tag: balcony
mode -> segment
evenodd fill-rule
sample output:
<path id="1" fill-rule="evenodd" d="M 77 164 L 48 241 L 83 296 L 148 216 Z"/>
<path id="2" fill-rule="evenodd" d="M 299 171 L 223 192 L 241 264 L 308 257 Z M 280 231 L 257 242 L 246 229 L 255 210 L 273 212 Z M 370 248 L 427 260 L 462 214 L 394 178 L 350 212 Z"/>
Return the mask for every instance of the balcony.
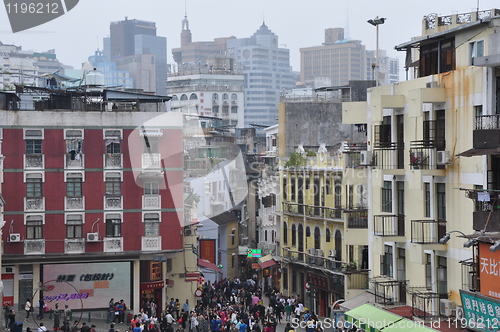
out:
<path id="1" fill-rule="evenodd" d="M 78 254 L 85 253 L 85 242 L 83 238 L 72 238 L 70 239 L 66 238 L 65 240 L 64 251 L 65 249 L 65 254 Z"/>
<path id="2" fill-rule="evenodd" d="M 161 196 L 159 195 L 143 195 L 142 198 L 142 208 L 145 209 L 157 209 L 161 208 Z"/>
<path id="3" fill-rule="evenodd" d="M 486 115 L 476 116 L 475 120 L 475 129 L 473 132 L 473 149 L 497 149 L 500 145 L 500 114 L 496 114 L 494 115 Z"/>
<path id="4" fill-rule="evenodd" d="M 352 229 L 367 229 L 368 227 L 368 211 L 366 210 L 364 211 L 344 211 L 344 212 L 347 216 L 347 228 Z"/>
<path id="5" fill-rule="evenodd" d="M 25 240 L 24 241 L 24 254 L 27 255 L 40 255 L 45 254 L 45 239 L 27 239 Z"/>
<path id="6" fill-rule="evenodd" d="M 324 218 L 331 219 L 342 219 L 342 208 L 333 208 L 321 206 L 316 206 L 296 203 L 282 202 L 282 211 L 285 213 L 314 217 Z"/>
<path id="7" fill-rule="evenodd" d="M 72 160 L 70 154 L 65 154 L 65 169 L 83 169 L 84 167 L 84 158 L 83 154 L 78 156 L 79 159 L 76 159 L 74 156 Z"/>
<path id="8" fill-rule="evenodd" d="M 366 166 L 372 161 L 362 162 L 361 151 L 367 151 L 367 143 L 347 143 L 343 145 L 344 149 L 343 153 L 344 155 L 344 166 L 347 168 L 357 168 L 362 166 Z"/>
<path id="9" fill-rule="evenodd" d="M 380 169 L 404 169 L 404 142 L 379 142 L 374 144 L 373 155 L 373 166 Z"/>
<path id="10" fill-rule="evenodd" d="M 145 153 L 143 154 L 142 155 L 142 168 L 145 169 L 151 168 L 156 169 L 161 168 L 161 155 L 158 153 Z"/>
<path id="11" fill-rule="evenodd" d="M 161 245 L 161 236 L 143 236 L 142 239 L 142 245 L 141 250 L 144 251 L 160 251 L 162 246 Z"/>
<path id="12" fill-rule="evenodd" d="M 500 205 L 498 201 L 500 190 L 484 190 L 464 189 L 466 192 L 466 196 L 474 201 L 475 210 L 473 213 L 473 229 L 478 231 L 493 232 L 498 232 L 500 228 Z M 493 171 L 488 171 L 488 179 L 496 175 L 491 172 Z"/>
<path id="13" fill-rule="evenodd" d="M 311 268 L 326 269 L 330 271 L 335 272 L 341 273 L 343 270 L 342 266 L 343 262 L 335 260 L 335 258 L 331 257 L 324 257 L 323 251 L 320 249 L 309 248 L 307 253 L 305 252 L 295 251 L 288 248 L 282 248 L 283 254 L 282 258 L 286 261 L 298 264 L 305 265 Z"/>
<path id="14" fill-rule="evenodd" d="M 105 237 L 103 240 L 104 245 L 103 252 L 122 252 L 123 250 L 123 238 L 121 237 Z"/>
<path id="15" fill-rule="evenodd" d="M 104 168 L 109 169 L 113 169 L 122 168 L 123 166 L 123 155 L 121 154 L 105 154 L 104 157 Z"/>
<path id="16" fill-rule="evenodd" d="M 446 231 L 446 220 L 411 220 L 411 242 L 421 244 L 439 244 L 439 240 L 445 235 Z"/>
<path id="17" fill-rule="evenodd" d="M 65 210 L 73 210 L 77 211 L 80 210 L 84 210 L 84 197 L 65 197 Z"/>
<path id="18" fill-rule="evenodd" d="M 43 197 L 25 197 L 24 200 L 24 211 L 28 212 L 37 211 L 44 211 L 45 209 L 45 198 Z"/>
<path id="19" fill-rule="evenodd" d="M 374 215 L 374 235 L 378 236 L 389 237 L 402 237 L 402 239 L 397 239 L 396 243 L 400 241 L 405 241 L 405 224 L 404 226 L 405 216 L 403 215 Z"/>
<path id="20" fill-rule="evenodd" d="M 415 316 L 425 320 L 438 319 L 440 316 L 439 307 L 440 309 L 440 299 L 444 298 L 448 298 L 448 293 L 440 294 L 433 291 L 426 287 L 409 287 L 407 290 L 411 300 L 412 311 Z"/>
<path id="21" fill-rule="evenodd" d="M 26 154 L 28 155 L 24 155 L 24 168 L 35 169 L 43 169 L 44 167 L 44 155 L 42 154 Z"/>
<path id="22" fill-rule="evenodd" d="M 123 209 L 123 197 L 121 196 L 105 196 L 104 199 L 104 208 L 108 210 L 119 210 Z"/>
<path id="23" fill-rule="evenodd" d="M 349 289 L 354 289 L 359 290 L 368 289 L 369 287 L 369 270 L 355 270 L 351 271 L 347 271 L 345 272 L 346 278 L 345 277 L 346 288 Z"/>
<path id="24" fill-rule="evenodd" d="M 406 305 L 406 287 L 407 281 L 401 281 L 395 280 L 390 277 L 382 277 L 384 276 L 371 279 L 371 283 L 373 284 L 373 289 L 375 297 L 375 303 L 389 306 L 390 305 Z"/>

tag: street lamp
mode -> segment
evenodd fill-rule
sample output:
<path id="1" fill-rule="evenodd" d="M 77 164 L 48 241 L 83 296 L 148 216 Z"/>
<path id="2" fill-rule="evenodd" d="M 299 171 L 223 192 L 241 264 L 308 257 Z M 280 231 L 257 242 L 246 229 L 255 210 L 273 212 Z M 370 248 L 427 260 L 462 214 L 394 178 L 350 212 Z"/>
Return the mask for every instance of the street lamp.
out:
<path id="1" fill-rule="evenodd" d="M 379 55 L 379 25 L 384 24 L 386 19 L 387 18 L 379 18 L 378 15 L 375 19 L 371 19 L 367 21 L 370 24 L 376 27 L 376 60 L 375 64 L 376 70 L 376 78 L 375 76 L 376 86 L 380 85 L 379 84 L 379 65 L 378 61 Z"/>
<path id="2" fill-rule="evenodd" d="M 474 245 L 477 245 L 479 237 L 480 238 L 486 238 L 493 242 L 494 244 L 490 246 L 490 251 L 493 252 L 500 250 L 500 241 L 494 241 L 491 237 L 483 235 L 480 235 L 476 237 L 470 237 L 463 233 L 464 232 L 453 230 L 455 231 L 446 232 L 444 236 L 439 240 L 439 244 L 445 244 L 449 241 L 451 237 L 451 233 L 458 233 L 467 238 L 467 241 L 462 245 L 466 248 L 469 248 Z"/>

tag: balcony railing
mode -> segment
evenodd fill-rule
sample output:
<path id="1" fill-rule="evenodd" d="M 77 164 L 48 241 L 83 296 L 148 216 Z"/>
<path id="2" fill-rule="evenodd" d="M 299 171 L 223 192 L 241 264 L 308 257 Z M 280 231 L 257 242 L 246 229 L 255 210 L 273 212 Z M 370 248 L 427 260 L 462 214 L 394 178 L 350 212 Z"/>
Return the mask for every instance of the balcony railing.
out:
<path id="1" fill-rule="evenodd" d="M 344 166 L 347 168 L 356 168 L 362 166 L 367 166 L 365 165 L 361 165 L 361 151 L 367 151 L 367 143 L 347 143 L 343 145 L 344 149 Z"/>
<path id="2" fill-rule="evenodd" d="M 45 198 L 43 197 L 25 197 L 25 199 L 24 210 L 28 212 L 31 211 L 41 211 L 45 210 Z"/>
<path id="3" fill-rule="evenodd" d="M 324 255 L 318 255 L 318 250 L 321 254 L 322 249 L 316 249 L 314 254 L 306 252 L 295 251 L 288 248 L 282 248 L 283 254 L 283 259 L 289 262 L 301 264 L 310 266 L 308 267 L 322 268 L 339 273 L 344 271 L 343 264 L 347 264 L 345 262 L 339 261 L 332 257 L 324 257 Z"/>
<path id="4" fill-rule="evenodd" d="M 406 288 L 407 282 L 406 280 L 402 281 L 395 280 L 389 277 L 378 277 L 370 280 L 373 285 L 373 289 L 375 297 L 375 302 L 380 304 L 387 305 L 406 305 Z"/>
<path id="5" fill-rule="evenodd" d="M 368 289 L 369 287 L 369 270 L 358 270 L 356 271 L 347 271 L 345 272 L 346 278 L 346 288 L 349 289 Z"/>
<path id="6" fill-rule="evenodd" d="M 45 239 L 27 239 L 25 240 L 24 241 L 24 254 L 27 255 L 36 255 L 45 254 Z"/>
<path id="7" fill-rule="evenodd" d="M 347 228 L 354 229 L 367 229 L 368 227 L 368 211 L 366 210 L 364 211 L 344 211 L 345 214 L 347 214 Z"/>
<path id="8" fill-rule="evenodd" d="M 143 236 L 142 239 L 142 246 L 141 250 L 144 251 L 160 251 L 162 247 L 161 242 L 161 236 Z"/>
<path id="9" fill-rule="evenodd" d="M 106 252 L 122 252 L 123 250 L 123 238 L 121 237 L 105 237 L 103 242 L 104 246 L 103 251 Z"/>
<path id="10" fill-rule="evenodd" d="M 380 169 L 404 169 L 404 142 L 379 142 L 374 144 L 373 157 L 373 165 Z"/>
<path id="11" fill-rule="evenodd" d="M 84 197 L 65 197 L 65 210 L 84 210 Z"/>
<path id="12" fill-rule="evenodd" d="M 479 115 L 475 117 L 475 130 L 500 129 L 500 114 L 496 114 L 492 115 Z"/>
<path id="13" fill-rule="evenodd" d="M 440 303 L 440 299 L 448 297 L 448 294 L 439 294 L 431 290 L 426 287 L 409 287 L 407 290 L 409 295 L 411 298 L 412 311 L 413 315 L 420 318 L 424 320 L 436 319 L 440 317 L 440 311 L 439 313 Z"/>
<path id="14" fill-rule="evenodd" d="M 123 157 L 123 155 L 121 154 L 105 154 L 104 157 L 104 167 L 107 168 L 122 168 L 123 162 L 122 163 Z"/>
<path id="15" fill-rule="evenodd" d="M 446 231 L 446 220 L 411 220 L 411 243 L 428 244 L 438 244 L 440 239 L 445 235 Z"/>
<path id="16" fill-rule="evenodd" d="M 44 155 L 42 154 L 26 154 L 28 155 L 24 155 L 25 161 L 25 168 L 44 168 Z"/>
<path id="17" fill-rule="evenodd" d="M 142 167 L 143 169 L 150 168 L 160 168 L 161 166 L 161 155 L 158 153 L 144 153 L 142 156 Z"/>
<path id="18" fill-rule="evenodd" d="M 80 169 L 84 168 L 84 158 L 83 154 L 79 155 L 78 154 L 77 160 L 74 156 L 72 160 L 70 154 L 65 154 L 65 168 L 68 169 Z"/>
<path id="19" fill-rule="evenodd" d="M 331 219 L 341 219 L 343 215 L 342 213 L 343 209 L 341 208 L 335 208 L 320 206 L 316 206 L 296 203 L 282 202 L 282 211 L 286 213 L 298 214 L 308 216 L 315 217 L 321 217 Z"/>
<path id="20" fill-rule="evenodd" d="M 475 209 L 473 213 L 473 229 L 478 231 L 495 232 L 500 228 L 500 190 L 467 189 L 461 189 L 466 191 L 466 196 L 474 201 Z M 488 179 L 495 175 L 489 171 L 488 174 Z"/>
<path id="21" fill-rule="evenodd" d="M 395 236 L 399 237 L 405 235 L 405 230 L 404 223 L 405 215 L 374 215 L 374 235 L 383 236 L 390 236 L 394 237 Z"/>
<path id="22" fill-rule="evenodd" d="M 65 254 L 75 254 L 84 253 L 85 251 L 85 242 L 83 238 L 74 238 L 68 239 L 69 238 L 65 239 Z"/>
<path id="23" fill-rule="evenodd" d="M 142 203 L 143 209 L 157 209 L 161 208 L 161 196 L 159 195 L 143 195 L 143 205 Z"/>
<path id="24" fill-rule="evenodd" d="M 480 287 L 479 286 L 479 280 L 477 276 L 478 267 L 476 262 L 472 258 L 458 262 L 461 264 L 462 282 L 462 289 L 466 289 L 474 292 L 479 291 Z"/>
<path id="25" fill-rule="evenodd" d="M 105 196 L 104 199 L 104 205 L 105 209 L 118 210 L 123 209 L 123 197 L 121 196 Z"/>

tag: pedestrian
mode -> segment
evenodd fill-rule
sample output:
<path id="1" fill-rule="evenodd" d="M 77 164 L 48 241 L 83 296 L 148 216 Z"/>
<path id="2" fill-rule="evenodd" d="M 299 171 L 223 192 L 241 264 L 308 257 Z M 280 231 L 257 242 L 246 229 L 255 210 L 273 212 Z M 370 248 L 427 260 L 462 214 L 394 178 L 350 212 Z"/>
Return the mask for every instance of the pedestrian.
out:
<path id="1" fill-rule="evenodd" d="M 25 304 L 26 317 L 25 320 L 27 323 L 31 310 L 32 310 L 32 306 L 31 301 L 29 298 L 27 298 Z"/>
<path id="2" fill-rule="evenodd" d="M 142 332 L 141 325 L 139 322 L 136 322 L 134 329 L 133 327 L 133 332 Z"/>
<path id="3" fill-rule="evenodd" d="M 37 318 L 41 320 L 44 320 L 45 304 L 45 303 L 42 297 L 40 297 L 39 301 L 38 301 L 36 306 L 37 306 L 39 312 Z"/>
<path id="4" fill-rule="evenodd" d="M 44 325 L 42 321 L 39 325 L 39 327 L 37 331 L 40 332 L 47 332 L 47 329 Z"/>
<path id="5" fill-rule="evenodd" d="M 189 313 L 190 312 L 189 307 L 189 303 L 187 298 L 183 306 L 184 311 Z"/>
<path id="6" fill-rule="evenodd" d="M 175 300 L 175 305 L 176 319 L 178 320 L 180 317 L 180 300 L 178 299 Z"/>
<path id="7" fill-rule="evenodd" d="M 114 328 L 115 324 L 113 323 L 110 324 L 110 330 L 109 328 L 108 332 L 116 332 Z"/>
<path id="8" fill-rule="evenodd" d="M 108 318 L 109 322 L 113 322 L 115 319 L 115 312 L 114 307 L 115 305 L 114 298 L 111 298 L 108 304 Z"/>
<path id="9" fill-rule="evenodd" d="M 71 327 L 70 332 L 79 332 L 80 330 L 79 325 L 78 327 L 79 321 L 75 320 L 74 323 L 75 324 Z"/>
<path id="10" fill-rule="evenodd" d="M 5 304 L 4 308 L 3 306 L 4 313 L 4 317 L 5 329 L 7 330 L 9 327 L 9 317 L 10 311 L 11 309 L 9 304 Z"/>
<path id="11" fill-rule="evenodd" d="M 292 329 L 290 322 L 288 322 L 285 327 L 284 332 L 286 332 L 293 331 L 293 327 Z"/>
<path id="12" fill-rule="evenodd" d="M 87 323 L 85 322 L 83 322 L 80 330 L 82 332 L 90 332 L 91 330 L 91 328 L 85 324 Z"/>

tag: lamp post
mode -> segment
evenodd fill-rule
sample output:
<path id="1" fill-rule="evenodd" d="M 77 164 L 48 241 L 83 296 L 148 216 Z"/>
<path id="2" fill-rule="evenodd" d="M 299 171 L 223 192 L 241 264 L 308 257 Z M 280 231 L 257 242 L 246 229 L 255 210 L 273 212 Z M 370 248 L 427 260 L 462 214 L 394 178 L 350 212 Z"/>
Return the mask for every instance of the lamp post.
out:
<path id="1" fill-rule="evenodd" d="M 378 16 L 374 18 L 376 19 L 371 19 L 367 21 L 370 24 L 376 27 L 376 60 L 375 64 L 376 70 L 375 69 L 376 75 L 375 79 L 377 87 L 379 84 L 379 65 L 378 61 L 379 57 L 379 25 L 384 24 L 386 19 L 387 18 L 379 18 Z"/>
<path id="2" fill-rule="evenodd" d="M 466 248 L 470 248 L 472 246 L 477 245 L 479 237 L 480 238 L 487 238 L 494 244 L 490 246 L 490 251 L 493 252 L 500 250 L 500 240 L 498 241 L 493 240 L 491 237 L 483 235 L 479 235 L 475 237 L 472 237 L 468 236 L 462 232 L 461 231 L 453 230 L 454 231 L 446 232 L 445 235 L 439 240 L 439 244 L 447 244 L 451 237 L 451 233 L 458 233 L 460 234 L 468 240 L 462 245 Z"/>

